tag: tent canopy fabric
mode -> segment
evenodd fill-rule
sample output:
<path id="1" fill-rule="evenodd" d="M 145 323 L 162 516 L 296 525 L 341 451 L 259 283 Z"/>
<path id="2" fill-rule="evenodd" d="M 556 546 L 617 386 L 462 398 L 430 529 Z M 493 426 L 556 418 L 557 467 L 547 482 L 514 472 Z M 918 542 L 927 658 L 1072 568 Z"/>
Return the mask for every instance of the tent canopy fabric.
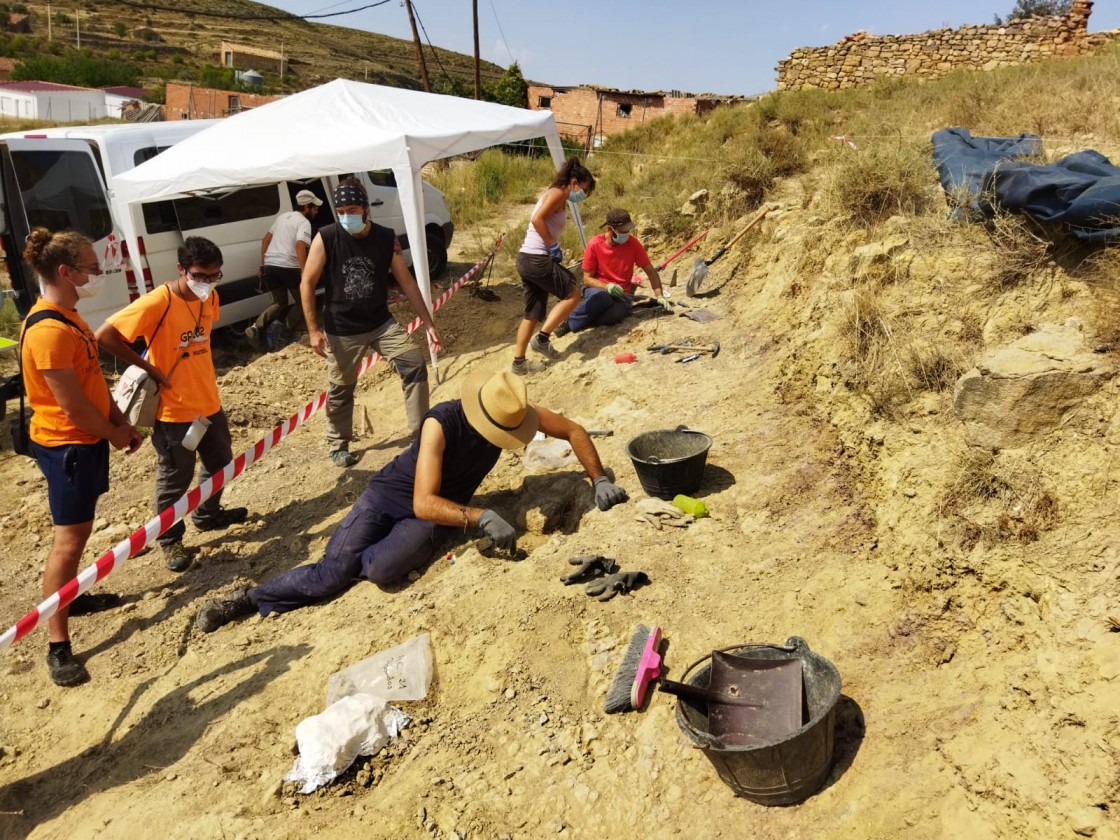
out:
<path id="1" fill-rule="evenodd" d="M 395 176 L 410 243 L 424 243 L 424 212 L 420 173 L 422 165 L 438 159 L 476 151 L 494 145 L 545 137 L 557 169 L 565 161 L 552 112 L 527 110 L 503 105 L 339 79 L 228 118 L 180 142 L 150 160 L 112 179 L 113 198 L 128 203 L 177 197 L 210 190 L 390 168 Z M 426 301 L 431 302 L 426 249 L 412 247 L 413 266 Z"/>
<path id="2" fill-rule="evenodd" d="M 933 134 L 933 151 L 943 189 L 960 214 L 966 204 L 970 216 L 989 217 L 998 210 L 1025 213 L 1037 221 L 1063 224 L 1079 239 L 1092 242 L 1111 242 L 1120 238 L 1120 169 L 1095 150 L 1077 151 L 1049 164 L 1032 162 L 1029 158 L 1042 158 L 1042 142 L 1037 136 L 1026 134 L 1015 137 L 973 137 L 967 129 L 949 128 Z"/>

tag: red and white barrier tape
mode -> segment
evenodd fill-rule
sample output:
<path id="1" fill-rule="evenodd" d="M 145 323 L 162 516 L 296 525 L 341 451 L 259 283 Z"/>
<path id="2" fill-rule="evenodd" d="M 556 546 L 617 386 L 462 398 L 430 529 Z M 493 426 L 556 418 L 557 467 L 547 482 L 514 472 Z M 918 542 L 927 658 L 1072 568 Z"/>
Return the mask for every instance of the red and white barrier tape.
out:
<path id="1" fill-rule="evenodd" d="M 48 619 L 107 576 L 120 564 L 137 553 L 161 534 L 215 494 L 326 405 L 327 392 L 323 391 L 300 411 L 278 426 L 218 472 L 194 488 L 100 557 L 0 636 L 1 651 L 32 631 L 40 622 Z M 492 260 L 502 242 L 502 236 L 488 255 L 454 283 L 433 302 L 432 311 L 436 311 L 473 276 Z M 363 360 L 359 368 L 360 376 L 382 358 L 377 352 Z M 410 334 L 422 325 L 422 319 L 418 315 L 406 328 Z"/>

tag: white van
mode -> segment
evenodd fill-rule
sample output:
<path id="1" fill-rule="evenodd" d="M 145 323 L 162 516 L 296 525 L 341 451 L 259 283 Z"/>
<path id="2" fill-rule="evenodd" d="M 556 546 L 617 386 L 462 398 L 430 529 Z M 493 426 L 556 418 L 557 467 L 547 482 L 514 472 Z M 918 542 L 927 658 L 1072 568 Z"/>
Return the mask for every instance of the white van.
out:
<path id="1" fill-rule="evenodd" d="M 130 205 L 114 201 L 105 188 L 108 181 L 215 122 L 211 119 L 175 122 L 49 128 L 0 135 L 0 241 L 20 314 L 24 316 L 38 295 L 37 280 L 20 256 L 30 228 L 42 225 L 53 231 L 69 229 L 84 233 L 103 248 L 113 241 L 124 243 L 126 228 L 136 232 L 139 254 L 124 253 L 121 267 L 107 270 L 104 290 L 98 297 L 80 300 L 78 309 L 93 329 L 132 300 L 176 275 L 177 249 L 188 235 L 207 237 L 222 249 L 221 326 L 255 317 L 272 301 L 257 277 L 261 241 L 278 214 L 293 209 L 295 193 L 307 188 L 325 201 L 312 225 L 316 228 L 335 220 L 330 198 L 338 177 L 318 178 L 238 188 L 211 195 Z M 399 198 L 392 172 L 354 173 L 368 189 L 373 221 L 397 231 L 407 263 L 412 264 Z M 431 277 L 438 277 L 445 269 L 454 227 L 442 193 L 424 182 L 426 244 Z"/>

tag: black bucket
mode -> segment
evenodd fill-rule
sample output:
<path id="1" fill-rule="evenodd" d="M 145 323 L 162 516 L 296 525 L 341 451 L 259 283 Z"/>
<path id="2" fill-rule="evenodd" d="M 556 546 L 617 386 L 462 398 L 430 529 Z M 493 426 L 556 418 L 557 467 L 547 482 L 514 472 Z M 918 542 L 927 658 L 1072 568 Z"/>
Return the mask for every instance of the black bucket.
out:
<path id="1" fill-rule="evenodd" d="M 690 495 L 699 489 L 706 464 L 707 454 L 714 440 L 709 435 L 682 426 L 674 430 L 663 430 L 647 432 L 637 436 L 628 443 L 627 449 L 643 489 L 650 495 L 669 500 L 679 494 Z"/>
<path id="2" fill-rule="evenodd" d="M 830 661 L 811 651 L 803 639 L 791 636 L 785 645 L 737 645 L 723 651 L 756 659 L 801 659 L 803 679 L 803 725 L 794 733 L 771 743 L 748 746 L 736 746 L 723 743 L 709 733 L 707 704 L 702 701 L 679 699 L 676 711 L 677 723 L 692 745 L 701 749 L 714 766 L 720 778 L 739 796 L 763 805 L 789 805 L 799 802 L 816 792 L 828 777 L 833 757 L 835 720 L 841 685 L 839 673 Z M 681 681 L 705 688 L 710 684 L 711 660 L 711 654 L 694 663 L 682 676 Z"/>

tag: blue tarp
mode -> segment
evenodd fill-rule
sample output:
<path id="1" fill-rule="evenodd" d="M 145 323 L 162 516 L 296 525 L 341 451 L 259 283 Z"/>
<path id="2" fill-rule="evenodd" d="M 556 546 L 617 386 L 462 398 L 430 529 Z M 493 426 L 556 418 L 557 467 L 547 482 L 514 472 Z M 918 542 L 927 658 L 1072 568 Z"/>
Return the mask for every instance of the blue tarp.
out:
<path id="1" fill-rule="evenodd" d="M 933 153 L 942 186 L 959 214 L 966 205 L 971 216 L 989 217 L 997 210 L 1026 213 L 1038 221 L 1065 224 L 1076 237 L 1087 241 L 1106 242 L 1120 238 L 1120 169 L 1098 152 L 1091 150 L 1076 152 L 1050 164 L 1031 163 L 1021 158 L 1042 156 L 1042 145 L 1040 137 L 1026 133 L 1017 137 L 975 137 L 966 129 L 949 127 L 933 134 Z"/>

